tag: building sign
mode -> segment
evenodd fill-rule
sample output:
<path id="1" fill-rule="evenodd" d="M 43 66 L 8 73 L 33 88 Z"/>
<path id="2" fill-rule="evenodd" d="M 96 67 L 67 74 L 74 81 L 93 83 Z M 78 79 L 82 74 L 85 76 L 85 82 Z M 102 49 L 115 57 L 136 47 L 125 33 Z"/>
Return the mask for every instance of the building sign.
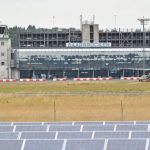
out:
<path id="1" fill-rule="evenodd" d="M 101 43 L 97 42 L 95 43 L 86 42 L 82 43 L 66 43 L 66 47 L 81 47 L 79 48 L 84 47 L 90 47 L 88 48 L 93 47 L 98 47 L 96 48 L 100 47 L 102 48 L 103 47 L 111 47 L 111 43 L 109 42 Z"/>

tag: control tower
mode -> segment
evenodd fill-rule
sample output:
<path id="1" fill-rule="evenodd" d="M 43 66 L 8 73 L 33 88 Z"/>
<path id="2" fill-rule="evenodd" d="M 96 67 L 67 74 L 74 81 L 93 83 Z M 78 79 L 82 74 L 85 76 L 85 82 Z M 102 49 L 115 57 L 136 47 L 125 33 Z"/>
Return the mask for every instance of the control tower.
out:
<path id="1" fill-rule="evenodd" d="M 10 79 L 11 77 L 11 65 L 10 67 L 11 59 L 11 41 L 8 35 L 7 28 L 7 26 L 5 25 L 0 25 L 0 79 Z"/>

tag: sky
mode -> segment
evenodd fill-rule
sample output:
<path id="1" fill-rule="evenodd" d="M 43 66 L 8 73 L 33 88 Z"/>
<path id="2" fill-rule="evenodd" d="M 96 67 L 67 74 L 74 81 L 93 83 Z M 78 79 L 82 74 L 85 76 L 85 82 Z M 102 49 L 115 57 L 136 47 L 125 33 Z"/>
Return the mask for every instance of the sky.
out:
<path id="1" fill-rule="evenodd" d="M 6 24 L 10 27 L 17 25 L 17 26 L 26 27 L 30 24 L 39 27 L 48 28 L 57 27 L 64 28 L 71 27 L 80 28 L 80 15 L 82 14 L 84 20 L 92 20 L 92 16 L 95 15 L 95 23 L 99 24 L 100 29 L 112 28 L 116 27 L 117 28 L 125 29 L 130 28 L 128 29 L 135 28 L 141 28 L 141 26 L 137 19 L 145 16 L 145 18 L 150 18 L 150 0 L 0 0 L 0 20 L 2 24 Z M 150 28 L 150 22 L 147 26 L 147 28 Z M 54 22 L 53 20 L 53 16 L 55 16 Z"/>

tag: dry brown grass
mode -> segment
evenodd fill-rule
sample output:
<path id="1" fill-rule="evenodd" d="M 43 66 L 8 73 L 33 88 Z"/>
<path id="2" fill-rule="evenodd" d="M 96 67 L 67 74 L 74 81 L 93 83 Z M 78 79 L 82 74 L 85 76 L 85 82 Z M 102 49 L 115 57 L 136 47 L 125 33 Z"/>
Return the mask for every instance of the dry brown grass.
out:
<path id="1" fill-rule="evenodd" d="M 150 120 L 150 101 L 148 95 L 134 96 L 126 96 L 122 95 L 120 96 L 90 95 L 92 96 L 86 95 L 83 96 L 79 95 L 72 95 L 40 96 L 17 96 L 13 95 L 6 95 L 0 96 L 0 121 L 28 121 L 26 122 L 35 121 L 87 121 L 110 120 Z M 55 100 L 56 115 L 56 119 L 54 116 L 54 102 Z M 122 119 L 121 100 L 123 105 L 123 117 Z"/>

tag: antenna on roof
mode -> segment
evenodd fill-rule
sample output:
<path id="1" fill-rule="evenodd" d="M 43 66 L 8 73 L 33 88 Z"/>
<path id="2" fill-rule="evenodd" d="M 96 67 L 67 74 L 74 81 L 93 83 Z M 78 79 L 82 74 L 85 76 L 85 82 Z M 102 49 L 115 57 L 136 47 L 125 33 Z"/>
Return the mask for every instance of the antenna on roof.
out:
<path id="1" fill-rule="evenodd" d="M 53 16 L 53 28 L 55 25 L 55 16 Z"/>
<path id="2" fill-rule="evenodd" d="M 95 21 L 95 15 L 93 15 L 93 25 Z"/>
<path id="3" fill-rule="evenodd" d="M 82 31 L 82 27 L 83 17 L 81 13 L 80 18 L 80 27 Z"/>

